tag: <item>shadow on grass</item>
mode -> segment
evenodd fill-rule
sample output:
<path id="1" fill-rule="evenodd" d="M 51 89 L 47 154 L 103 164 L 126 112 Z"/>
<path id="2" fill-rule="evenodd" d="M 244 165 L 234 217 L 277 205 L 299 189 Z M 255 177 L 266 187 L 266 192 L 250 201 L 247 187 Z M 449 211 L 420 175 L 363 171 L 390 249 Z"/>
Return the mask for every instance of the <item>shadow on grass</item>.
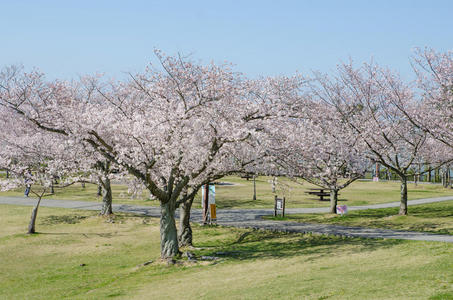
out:
<path id="1" fill-rule="evenodd" d="M 110 238 L 119 236 L 119 234 L 115 233 L 90 233 L 72 232 L 37 232 L 33 235 L 57 235 L 55 236 L 62 235 L 72 235 L 77 236 L 79 235 L 84 236 L 88 238 L 91 236 L 95 236 L 107 238 Z"/>
<path id="2" fill-rule="evenodd" d="M 350 211 L 347 215 L 341 216 L 337 216 L 325 214 L 314 214 L 290 215 L 283 218 L 265 218 L 278 220 L 295 221 L 306 223 L 313 223 L 334 224 L 348 226 L 370 227 L 414 231 L 427 232 L 439 234 L 453 234 L 453 223 L 450 221 L 453 220 L 453 202 L 436 203 L 423 205 L 409 206 L 408 211 L 408 216 L 398 216 L 398 208 L 393 208 L 373 209 L 357 211 Z"/>
<path id="3" fill-rule="evenodd" d="M 358 253 L 385 248 L 390 248 L 408 241 L 394 240 L 350 238 L 331 236 L 304 234 L 287 233 L 256 230 L 250 230 L 237 235 L 236 239 L 223 244 L 214 246 L 211 242 L 205 245 L 201 244 L 196 246 L 209 246 L 210 248 L 205 250 L 201 250 L 201 255 L 217 256 L 235 260 L 248 260 L 260 258 L 287 258 L 296 256 L 311 255 L 316 255 L 316 258 L 323 257 L 330 257 L 336 255 L 339 251 L 351 253 Z"/>
<path id="4" fill-rule="evenodd" d="M 88 216 L 80 215 L 61 215 L 59 216 L 55 215 L 51 215 L 46 217 L 45 217 L 40 221 L 40 225 L 45 225 L 66 224 L 74 224 L 79 223 L 84 219 L 88 218 Z"/>

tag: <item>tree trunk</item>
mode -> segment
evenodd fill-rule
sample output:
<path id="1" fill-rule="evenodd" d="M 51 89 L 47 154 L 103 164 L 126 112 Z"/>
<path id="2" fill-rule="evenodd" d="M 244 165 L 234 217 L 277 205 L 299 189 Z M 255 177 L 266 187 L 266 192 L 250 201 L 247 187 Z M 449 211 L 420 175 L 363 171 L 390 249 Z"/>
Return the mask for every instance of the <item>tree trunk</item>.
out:
<path id="1" fill-rule="evenodd" d="M 179 243 L 179 247 L 188 246 L 192 246 L 192 229 L 190 223 L 190 213 L 191 207 L 193 203 L 193 198 L 182 203 L 180 207 L 179 230 L 179 238 L 178 236 Z"/>
<path id="2" fill-rule="evenodd" d="M 253 200 L 254 200 L 258 199 L 256 197 L 256 177 L 257 176 L 253 175 L 253 189 L 254 187 L 253 194 Z"/>
<path id="3" fill-rule="evenodd" d="M 448 168 L 444 168 L 442 174 L 442 184 L 444 188 L 448 188 L 449 186 L 449 179 L 448 177 L 449 173 L 449 169 Z"/>
<path id="4" fill-rule="evenodd" d="M 451 188 L 453 188 L 451 184 L 451 171 L 450 166 L 447 167 L 448 181 L 448 186 Z"/>
<path id="5" fill-rule="evenodd" d="M 175 204 L 171 200 L 163 204 L 161 201 L 160 233 L 161 241 L 161 258 L 163 259 L 172 258 L 180 254 L 179 251 L 177 232 L 175 221 Z"/>
<path id="6" fill-rule="evenodd" d="M 336 209 L 338 200 L 338 190 L 332 189 L 330 191 L 330 213 L 335 214 L 337 213 Z"/>
<path id="7" fill-rule="evenodd" d="M 38 210 L 42 197 L 38 197 L 38 200 L 35 206 L 32 211 L 30 222 L 28 228 L 28 234 L 34 234 L 35 232 L 35 226 Z"/>
<path id="8" fill-rule="evenodd" d="M 272 193 L 275 194 L 276 190 L 276 179 L 275 175 L 272 179 Z"/>
<path id="9" fill-rule="evenodd" d="M 401 187 L 401 195 L 400 204 L 399 215 L 406 215 L 408 214 L 407 201 L 407 176 L 400 175 Z"/>
<path id="10" fill-rule="evenodd" d="M 208 222 L 209 203 L 209 184 L 207 184 L 202 187 L 204 189 L 204 193 L 202 201 L 203 201 L 203 224 L 207 224 Z"/>
<path id="11" fill-rule="evenodd" d="M 100 214 L 100 215 L 107 216 L 112 214 L 113 213 L 112 208 L 112 192 L 111 188 L 110 179 L 106 175 L 101 181 L 103 186 L 102 191 L 102 208 Z"/>
<path id="12" fill-rule="evenodd" d="M 97 189 L 97 196 L 102 196 L 102 185 L 100 184 L 98 184 Z"/>

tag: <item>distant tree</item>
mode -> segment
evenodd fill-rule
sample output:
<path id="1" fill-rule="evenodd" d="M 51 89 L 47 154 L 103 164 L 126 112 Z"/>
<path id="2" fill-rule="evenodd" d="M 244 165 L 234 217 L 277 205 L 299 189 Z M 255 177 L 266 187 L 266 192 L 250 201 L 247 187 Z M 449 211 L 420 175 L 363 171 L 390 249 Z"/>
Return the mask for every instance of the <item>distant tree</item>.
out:
<path id="1" fill-rule="evenodd" d="M 307 100 L 304 109 L 297 117 L 291 116 L 277 129 L 273 135 L 278 141 L 272 148 L 274 162 L 280 167 L 280 172 L 291 177 L 302 178 L 311 183 L 330 191 L 330 212 L 336 214 L 336 208 L 338 200 L 338 192 L 359 178 L 363 176 L 370 164 L 364 153 L 364 148 L 357 136 L 353 134 L 348 125 L 341 117 L 335 108 L 325 103 L 318 103 Z"/>
<path id="2" fill-rule="evenodd" d="M 318 85 L 313 87 L 315 94 L 326 102 L 334 106 L 341 115 L 343 121 L 347 123 L 359 140 L 367 146 L 366 156 L 371 160 L 381 164 L 398 175 L 401 182 L 401 201 L 399 214 L 407 215 L 407 179 L 411 174 L 410 169 L 418 157 L 423 154 L 430 138 L 426 131 L 422 130 L 413 124 L 407 115 L 422 109 L 421 105 L 416 101 L 412 89 L 400 79 L 395 73 L 372 64 L 365 64 L 359 68 L 354 68 L 351 63 L 338 66 L 338 73 L 336 77 L 318 76 Z M 398 106 L 403 106 L 405 111 L 400 110 Z"/>

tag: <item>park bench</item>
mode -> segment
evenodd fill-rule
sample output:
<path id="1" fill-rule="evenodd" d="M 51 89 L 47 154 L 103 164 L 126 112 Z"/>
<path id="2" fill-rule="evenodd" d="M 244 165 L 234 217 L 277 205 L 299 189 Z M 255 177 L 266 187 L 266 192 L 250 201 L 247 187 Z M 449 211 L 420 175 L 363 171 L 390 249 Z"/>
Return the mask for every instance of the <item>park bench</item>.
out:
<path id="1" fill-rule="evenodd" d="M 324 197 L 330 197 L 330 192 L 324 190 L 326 189 L 322 188 L 311 188 L 310 191 L 306 191 L 305 193 L 312 195 L 318 196 L 320 198 L 317 200 L 322 201 L 327 201 L 330 199 L 324 199 Z"/>
<path id="2" fill-rule="evenodd" d="M 249 174 L 243 174 L 245 175 L 241 175 L 240 178 L 245 179 L 248 181 L 249 179 L 253 178 L 253 176 Z"/>

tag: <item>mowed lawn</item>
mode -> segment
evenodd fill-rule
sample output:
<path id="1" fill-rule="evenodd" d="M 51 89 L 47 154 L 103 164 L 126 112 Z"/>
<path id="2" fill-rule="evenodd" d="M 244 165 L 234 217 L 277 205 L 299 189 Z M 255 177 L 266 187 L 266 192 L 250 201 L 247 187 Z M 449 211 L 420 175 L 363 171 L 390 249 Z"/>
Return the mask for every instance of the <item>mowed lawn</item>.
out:
<path id="1" fill-rule="evenodd" d="M 229 176 L 218 181 L 225 184 L 216 185 L 216 204 L 219 209 L 226 208 L 272 208 L 274 204 L 274 195 L 272 191 L 270 182 L 271 178 L 263 176 L 256 178 L 257 199 L 253 201 L 253 181 L 244 179 L 237 176 Z M 372 204 L 399 201 L 400 193 L 400 187 L 398 182 L 386 182 L 356 181 L 348 187 L 340 192 L 339 203 L 351 206 Z M 329 206 L 328 201 L 320 201 L 315 197 L 304 193 L 315 186 L 303 181 L 296 183 L 286 178 L 279 178 L 276 191 L 279 197 L 286 196 L 287 208 L 304 207 L 322 207 Z M 102 201 L 97 195 L 97 185 L 88 184 L 83 189 L 79 183 L 63 189 L 56 189 L 55 195 L 46 197 L 52 199 L 61 199 L 85 201 Z M 112 185 L 114 203 L 136 205 L 149 205 L 156 206 L 160 203 L 156 200 L 149 200 L 149 193 L 145 191 L 139 195 L 129 195 L 127 186 L 119 184 Z M 409 183 L 408 196 L 410 200 L 424 198 L 447 196 L 453 196 L 453 189 L 446 189 L 438 184 L 420 184 L 416 185 Z M 0 195 L 23 196 L 23 190 L 3 192 Z M 201 208 L 201 192 L 194 201 L 194 208 Z"/>
<path id="2" fill-rule="evenodd" d="M 38 215 L 37 228 L 38 234 L 30 236 L 25 234 L 31 208 L 0 204 L 0 299 L 99 299 L 103 298 L 134 299 L 365 299 L 451 299 L 453 295 L 453 244 L 444 243 L 346 238 L 296 234 L 291 234 L 228 228 L 194 226 L 195 255 L 219 256 L 217 261 L 190 262 L 182 258 L 180 264 L 170 266 L 159 260 L 159 232 L 157 219 L 119 214 L 112 224 L 92 212 L 41 207 Z M 145 266 L 141 264 L 153 260 L 151 264 Z"/>
<path id="3" fill-rule="evenodd" d="M 407 216 L 402 216 L 398 215 L 398 208 L 393 208 L 375 209 L 356 211 L 349 211 L 346 215 L 320 214 L 301 214 L 287 215 L 283 218 L 265 217 L 270 219 L 295 221 L 303 223 L 314 223 L 333 224 L 347 226 L 351 226 L 389 229 L 428 232 L 439 234 L 446 234 L 453 235 L 453 200 L 448 201 L 419 205 L 409 206 Z"/>

